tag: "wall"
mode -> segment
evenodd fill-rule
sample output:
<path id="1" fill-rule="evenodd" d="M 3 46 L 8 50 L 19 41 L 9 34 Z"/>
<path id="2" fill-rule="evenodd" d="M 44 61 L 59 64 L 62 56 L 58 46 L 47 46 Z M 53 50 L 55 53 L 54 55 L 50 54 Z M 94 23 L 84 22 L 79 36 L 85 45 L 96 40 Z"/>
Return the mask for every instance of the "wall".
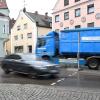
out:
<path id="1" fill-rule="evenodd" d="M 79 2 L 75 3 L 75 0 L 69 0 L 69 4 L 68 6 L 64 6 L 64 0 L 59 0 L 58 4 L 57 4 L 53 10 L 53 15 L 52 26 L 53 30 L 58 29 L 62 30 L 63 29 L 67 27 L 71 28 L 75 28 L 76 25 L 81 25 L 82 28 L 87 27 L 87 23 L 95 22 L 94 23 L 95 27 L 100 27 L 100 21 L 100 17 L 99 18 L 99 19 L 96 19 L 96 14 L 99 14 L 99 16 L 100 16 L 100 9 L 100 5 L 99 7 L 100 1 L 98 0 L 89 0 L 91 1 L 87 0 L 82 0 L 82 1 L 80 0 Z M 94 13 L 90 14 L 87 14 L 87 5 L 92 4 L 94 3 L 94 9 L 95 7 Z M 78 9 L 76 8 L 81 8 L 81 16 L 79 17 L 75 17 L 75 9 Z M 68 20 L 64 20 L 64 12 L 68 12 L 69 10 L 69 18 Z M 60 20 L 59 22 L 55 22 L 55 17 L 56 15 L 60 15 Z M 83 17 L 85 21 L 84 22 L 82 21 L 83 19 Z"/>
<path id="2" fill-rule="evenodd" d="M 5 53 L 3 42 L 2 38 L 1 40 L 0 38 L 0 58 L 3 57 L 4 57 Z"/>
<path id="3" fill-rule="evenodd" d="M 8 40 L 9 27 L 9 18 L 7 17 L 1 17 L 0 15 L 0 57 L 4 57 L 5 53 L 6 55 L 5 51 L 5 47 L 4 44 L 5 46 L 4 42 L 6 41 L 7 38 Z M 4 24 L 5 26 L 5 32 L 4 29 Z"/>
<path id="4" fill-rule="evenodd" d="M 45 35 L 52 30 L 51 28 L 39 27 L 38 28 L 38 36 L 42 36 Z"/>

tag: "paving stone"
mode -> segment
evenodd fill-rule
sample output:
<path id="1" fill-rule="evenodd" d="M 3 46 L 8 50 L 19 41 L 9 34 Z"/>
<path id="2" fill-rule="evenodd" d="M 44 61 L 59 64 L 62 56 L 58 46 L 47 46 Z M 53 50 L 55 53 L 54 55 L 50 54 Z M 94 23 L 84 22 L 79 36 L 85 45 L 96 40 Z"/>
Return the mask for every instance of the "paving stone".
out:
<path id="1" fill-rule="evenodd" d="M 94 89 L 93 90 L 91 89 L 74 88 L 66 87 L 62 88 L 64 87 L 58 87 L 44 86 L 29 84 L 24 85 L 18 84 L 0 84 L 0 100 L 100 100 L 100 90 Z"/>

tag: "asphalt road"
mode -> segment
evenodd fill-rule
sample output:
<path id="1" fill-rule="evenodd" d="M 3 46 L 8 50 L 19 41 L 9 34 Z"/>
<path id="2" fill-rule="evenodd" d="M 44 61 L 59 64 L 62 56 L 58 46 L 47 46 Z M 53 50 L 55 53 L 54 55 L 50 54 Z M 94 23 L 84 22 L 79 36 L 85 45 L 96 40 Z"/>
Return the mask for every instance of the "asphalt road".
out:
<path id="1" fill-rule="evenodd" d="M 69 87 L 75 87 L 90 88 L 98 88 L 96 89 L 100 88 L 100 70 L 95 71 L 93 70 L 83 69 L 85 70 L 78 71 L 71 69 L 73 70 L 69 70 L 66 68 L 62 68 L 60 74 L 59 73 L 58 77 L 54 78 L 31 78 L 25 75 L 15 73 L 11 73 L 7 75 L 5 74 L 1 68 L 0 69 L 0 83 L 18 84 L 34 84 L 38 85 L 51 86 L 61 86 L 66 87 L 64 86 Z"/>

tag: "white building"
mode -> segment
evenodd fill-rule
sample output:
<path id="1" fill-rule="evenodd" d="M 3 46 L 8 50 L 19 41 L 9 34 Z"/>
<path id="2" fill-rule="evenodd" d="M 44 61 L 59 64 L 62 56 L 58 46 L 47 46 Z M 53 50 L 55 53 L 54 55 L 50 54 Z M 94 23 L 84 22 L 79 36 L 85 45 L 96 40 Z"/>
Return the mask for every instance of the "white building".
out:
<path id="1" fill-rule="evenodd" d="M 20 11 L 19 15 L 11 31 L 11 53 L 35 53 L 36 44 L 37 40 L 37 36 L 45 35 L 46 34 L 50 31 L 51 31 L 51 17 L 48 16 L 46 12 L 45 15 L 42 15 L 38 14 L 37 10 L 35 13 L 27 12 L 26 9 L 22 9 L 24 10 Z"/>
<path id="2" fill-rule="evenodd" d="M 5 53 L 6 55 L 5 45 L 4 45 L 7 38 L 8 38 L 9 28 L 9 10 L 6 3 L 6 0 L 0 0 L 0 57 L 4 57 Z"/>

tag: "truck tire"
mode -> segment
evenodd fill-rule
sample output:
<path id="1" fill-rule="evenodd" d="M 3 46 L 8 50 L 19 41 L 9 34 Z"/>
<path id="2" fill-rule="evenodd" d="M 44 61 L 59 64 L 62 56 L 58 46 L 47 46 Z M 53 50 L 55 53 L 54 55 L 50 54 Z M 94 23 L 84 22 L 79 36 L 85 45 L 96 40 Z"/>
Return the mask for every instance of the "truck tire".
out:
<path id="1" fill-rule="evenodd" d="M 97 70 L 99 67 L 99 63 L 98 59 L 94 58 L 90 58 L 92 59 L 88 59 L 87 66 L 88 64 L 89 69 L 93 69 Z"/>
<path id="2" fill-rule="evenodd" d="M 42 59 L 45 60 L 50 60 L 50 57 L 48 56 L 43 56 Z"/>

